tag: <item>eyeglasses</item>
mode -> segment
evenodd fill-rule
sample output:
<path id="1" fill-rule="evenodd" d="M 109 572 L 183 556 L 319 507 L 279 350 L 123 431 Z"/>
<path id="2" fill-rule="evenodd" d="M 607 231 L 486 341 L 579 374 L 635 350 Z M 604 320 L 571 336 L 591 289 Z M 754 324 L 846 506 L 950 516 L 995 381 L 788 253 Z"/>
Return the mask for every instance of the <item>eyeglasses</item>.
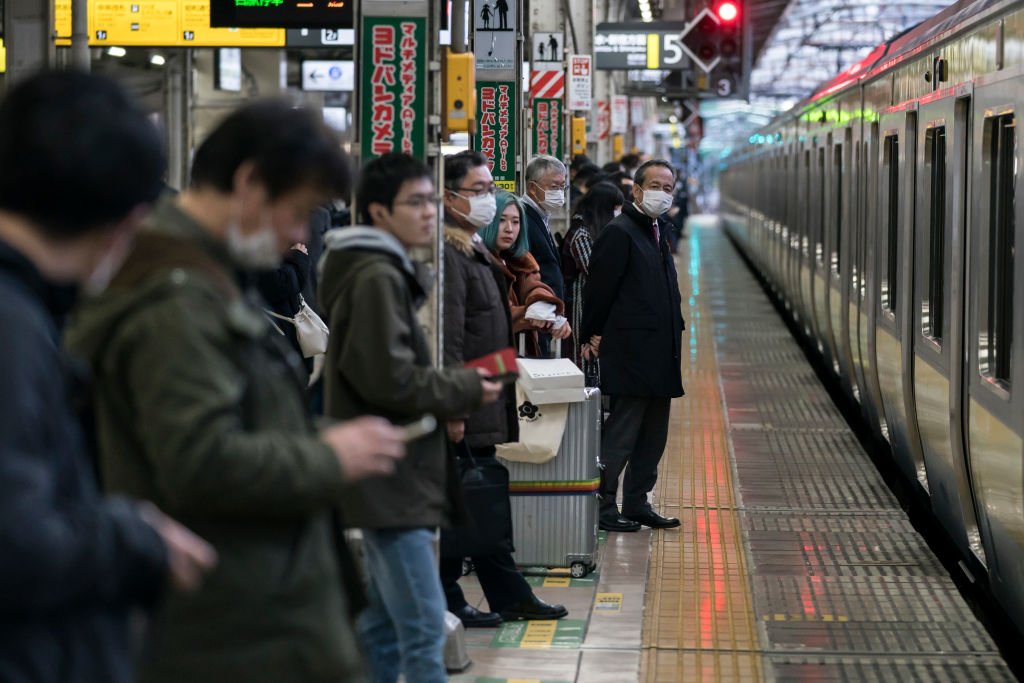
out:
<path id="1" fill-rule="evenodd" d="M 422 210 L 431 206 L 437 206 L 441 201 L 441 197 L 437 195 L 413 195 L 413 196 L 403 200 L 393 202 L 394 205 L 403 206 L 407 206 L 415 210 Z"/>
<path id="2" fill-rule="evenodd" d="M 495 195 L 498 189 L 496 185 L 493 184 L 485 188 L 479 188 L 475 187 L 471 188 L 463 187 L 457 188 L 457 192 L 463 192 L 470 193 L 474 196 L 481 196 L 486 194 Z"/>

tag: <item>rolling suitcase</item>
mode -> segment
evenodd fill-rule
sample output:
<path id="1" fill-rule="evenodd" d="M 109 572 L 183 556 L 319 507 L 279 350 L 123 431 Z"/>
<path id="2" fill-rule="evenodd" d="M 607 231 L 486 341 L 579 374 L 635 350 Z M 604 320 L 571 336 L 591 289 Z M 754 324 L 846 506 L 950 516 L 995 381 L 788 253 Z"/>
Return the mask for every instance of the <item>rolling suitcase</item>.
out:
<path id="1" fill-rule="evenodd" d="M 569 568 L 572 577 L 583 577 L 595 568 L 598 522 L 598 506 L 597 493 L 599 486 L 598 458 L 600 449 L 601 407 L 600 389 L 587 388 L 584 401 L 570 403 L 565 430 L 556 457 L 543 464 L 503 461 L 509 469 L 515 562 L 522 567 Z"/>

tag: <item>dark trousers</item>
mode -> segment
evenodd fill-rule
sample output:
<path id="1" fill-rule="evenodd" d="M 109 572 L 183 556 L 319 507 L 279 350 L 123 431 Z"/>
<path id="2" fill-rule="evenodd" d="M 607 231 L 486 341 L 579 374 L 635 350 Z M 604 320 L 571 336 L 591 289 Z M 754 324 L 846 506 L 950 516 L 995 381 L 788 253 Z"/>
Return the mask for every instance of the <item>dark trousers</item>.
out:
<path id="1" fill-rule="evenodd" d="M 666 446 L 671 402 L 671 398 L 646 398 L 619 396 L 610 396 L 610 416 L 605 422 L 602 434 L 601 457 L 600 507 L 602 516 L 614 516 L 617 512 L 615 503 L 619 477 L 624 470 L 622 513 L 627 515 L 641 512 L 648 507 L 647 494 L 654 489 L 657 479 L 657 469 Z"/>
<path id="2" fill-rule="evenodd" d="M 517 568 L 511 554 L 506 552 L 494 554 L 470 557 L 491 611 L 497 612 L 526 601 L 532 597 L 532 589 Z M 449 611 L 455 611 L 464 607 L 467 603 L 458 581 L 462 574 L 462 558 L 448 558 L 442 557 L 440 563 L 440 575 Z M 471 448 L 472 455 L 478 462 L 495 456 L 495 446 Z"/>

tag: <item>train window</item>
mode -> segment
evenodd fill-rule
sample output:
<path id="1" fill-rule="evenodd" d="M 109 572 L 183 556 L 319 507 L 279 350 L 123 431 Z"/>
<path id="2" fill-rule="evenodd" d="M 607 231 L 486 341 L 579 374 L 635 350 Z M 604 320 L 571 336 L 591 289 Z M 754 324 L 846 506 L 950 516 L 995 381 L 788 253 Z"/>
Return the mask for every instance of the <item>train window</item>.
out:
<path id="1" fill-rule="evenodd" d="M 981 332 L 980 349 L 980 364 L 982 373 L 1007 387 L 1011 378 L 1011 367 L 1015 230 L 1015 190 L 1017 170 L 1014 113 L 988 118 L 985 133 L 985 163 L 989 176 L 988 270 L 986 324 Z"/>
<path id="2" fill-rule="evenodd" d="M 887 215 L 885 219 L 886 230 L 887 260 L 881 290 L 881 302 L 883 307 L 891 312 L 896 310 L 898 275 L 898 261 L 897 257 L 899 217 L 899 141 L 897 135 L 890 135 L 885 137 L 883 162 L 887 195 Z"/>
<path id="3" fill-rule="evenodd" d="M 929 245 L 927 279 L 927 297 L 922 303 L 922 333 L 941 344 L 943 332 L 944 296 L 944 266 L 946 211 L 946 162 L 947 140 L 945 127 L 936 127 L 926 131 L 925 154 L 925 172 L 930 186 L 929 207 Z"/>
<path id="4" fill-rule="evenodd" d="M 842 145 L 834 145 L 834 168 L 835 190 L 833 194 L 835 206 L 834 222 L 835 226 L 834 238 L 830 255 L 832 272 L 838 274 L 840 269 L 841 246 L 843 222 L 843 164 Z"/>

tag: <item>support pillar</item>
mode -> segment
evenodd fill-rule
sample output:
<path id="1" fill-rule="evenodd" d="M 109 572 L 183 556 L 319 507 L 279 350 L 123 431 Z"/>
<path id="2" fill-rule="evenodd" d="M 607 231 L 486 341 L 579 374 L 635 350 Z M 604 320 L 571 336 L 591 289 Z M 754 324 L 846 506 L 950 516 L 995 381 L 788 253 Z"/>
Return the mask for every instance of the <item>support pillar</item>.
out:
<path id="1" fill-rule="evenodd" d="M 3 0 L 3 21 L 7 63 L 6 80 L 8 86 L 42 69 L 48 68 L 54 64 L 55 52 L 52 38 L 54 23 L 53 4 L 52 0 Z"/>

